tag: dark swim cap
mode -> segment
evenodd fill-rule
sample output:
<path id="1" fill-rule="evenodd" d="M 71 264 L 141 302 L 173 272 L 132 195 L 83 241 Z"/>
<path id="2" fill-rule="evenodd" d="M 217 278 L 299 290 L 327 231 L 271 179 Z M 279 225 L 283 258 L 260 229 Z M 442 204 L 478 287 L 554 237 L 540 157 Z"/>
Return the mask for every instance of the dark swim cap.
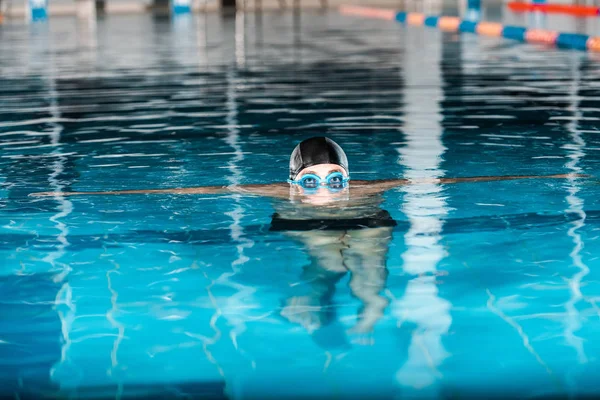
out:
<path id="1" fill-rule="evenodd" d="M 299 172 L 303 169 L 312 166 L 320 164 L 333 164 L 341 166 L 349 175 L 348 162 L 346 155 L 340 146 L 331 139 L 324 137 L 314 137 L 305 140 L 296 146 L 291 155 L 289 167 L 290 167 L 290 179 L 294 180 Z"/>

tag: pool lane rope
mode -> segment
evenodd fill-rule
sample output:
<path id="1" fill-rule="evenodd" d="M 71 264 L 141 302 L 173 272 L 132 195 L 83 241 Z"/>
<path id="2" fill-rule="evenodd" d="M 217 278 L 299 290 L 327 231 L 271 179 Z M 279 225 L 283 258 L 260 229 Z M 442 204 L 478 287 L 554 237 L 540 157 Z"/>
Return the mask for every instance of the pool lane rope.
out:
<path id="1" fill-rule="evenodd" d="M 464 32 L 473 33 L 485 36 L 500 37 L 517 40 L 524 42 L 551 45 L 566 49 L 573 49 L 600 52 L 600 37 L 594 37 L 582 34 L 570 33 L 561 33 L 553 30 L 537 29 L 528 29 L 524 27 L 505 25 L 496 22 L 474 21 L 462 20 L 458 17 L 442 16 L 428 16 L 422 13 L 408 12 L 400 12 L 388 9 L 343 5 L 339 9 L 341 14 L 346 15 L 374 18 L 400 22 L 407 25 L 433 27 L 448 32 Z"/>

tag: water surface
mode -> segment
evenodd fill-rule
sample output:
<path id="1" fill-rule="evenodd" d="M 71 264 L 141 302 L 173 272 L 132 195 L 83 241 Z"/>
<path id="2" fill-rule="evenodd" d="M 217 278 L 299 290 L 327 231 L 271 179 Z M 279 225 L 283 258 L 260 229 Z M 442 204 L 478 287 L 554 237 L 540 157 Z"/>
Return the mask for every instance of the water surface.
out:
<path id="1" fill-rule="evenodd" d="M 0 384 L 4 393 L 25 396 L 118 398 L 137 395 L 244 398 L 297 397 L 442 397 L 496 394 L 500 397 L 597 394 L 600 313 L 597 303 L 600 212 L 596 179 L 539 180 L 408 186 L 386 192 L 382 206 L 398 223 L 387 235 L 357 239 L 355 269 L 328 279 L 299 238 L 269 229 L 274 204 L 269 199 L 234 195 L 151 195 L 32 198 L 29 193 L 181 187 L 273 182 L 286 180 L 289 154 L 300 139 L 327 134 L 346 149 L 353 179 L 415 178 L 582 173 L 595 175 L 600 160 L 598 63 L 586 53 L 558 51 L 499 39 L 445 33 L 380 21 L 306 12 L 299 16 L 290 13 L 167 20 L 143 16 L 110 16 L 91 28 L 69 19 L 54 18 L 49 25 L 0 25 L 0 311 Z M 372 329 L 355 329 L 365 314 L 373 319 Z M 373 249 L 385 250 L 383 260 L 373 260 Z"/>

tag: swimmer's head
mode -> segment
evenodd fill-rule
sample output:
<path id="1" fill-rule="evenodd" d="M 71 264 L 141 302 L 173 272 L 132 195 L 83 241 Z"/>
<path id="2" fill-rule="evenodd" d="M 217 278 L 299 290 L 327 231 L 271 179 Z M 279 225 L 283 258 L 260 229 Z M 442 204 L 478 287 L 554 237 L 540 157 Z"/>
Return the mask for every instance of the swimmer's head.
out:
<path id="1" fill-rule="evenodd" d="M 290 193 L 292 200 L 298 199 L 302 202 L 318 205 L 330 204 L 339 200 L 348 199 L 348 187 L 347 183 L 349 179 L 348 162 L 346 155 L 340 146 L 329 138 L 321 137 L 313 137 L 298 144 L 292 153 L 290 161 Z"/>
<path id="2" fill-rule="evenodd" d="M 333 169 L 338 169 L 343 173 L 344 177 L 348 177 L 349 173 L 347 156 L 339 145 L 329 138 L 323 137 L 314 137 L 305 140 L 298 144 L 291 154 L 289 167 L 290 169 L 290 180 L 294 180 L 302 174 L 309 168 L 316 169 L 327 169 L 327 171 L 323 171 L 323 175 L 318 174 L 324 178 L 327 172 Z"/>

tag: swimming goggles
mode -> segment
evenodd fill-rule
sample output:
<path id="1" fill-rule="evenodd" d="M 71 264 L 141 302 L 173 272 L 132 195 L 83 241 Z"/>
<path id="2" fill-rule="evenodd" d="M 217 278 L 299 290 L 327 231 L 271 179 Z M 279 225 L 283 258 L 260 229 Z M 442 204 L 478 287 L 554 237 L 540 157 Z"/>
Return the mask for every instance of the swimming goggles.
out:
<path id="1" fill-rule="evenodd" d="M 350 179 L 349 177 L 344 177 L 341 172 L 334 172 L 326 176 L 325 179 L 321 179 L 318 175 L 312 174 L 304 174 L 301 178 L 297 180 L 293 180 L 289 179 L 288 183 L 296 184 L 306 189 L 315 189 L 319 187 L 324 183 L 330 188 L 335 189 L 339 189 L 344 188 L 347 183 Z"/>

